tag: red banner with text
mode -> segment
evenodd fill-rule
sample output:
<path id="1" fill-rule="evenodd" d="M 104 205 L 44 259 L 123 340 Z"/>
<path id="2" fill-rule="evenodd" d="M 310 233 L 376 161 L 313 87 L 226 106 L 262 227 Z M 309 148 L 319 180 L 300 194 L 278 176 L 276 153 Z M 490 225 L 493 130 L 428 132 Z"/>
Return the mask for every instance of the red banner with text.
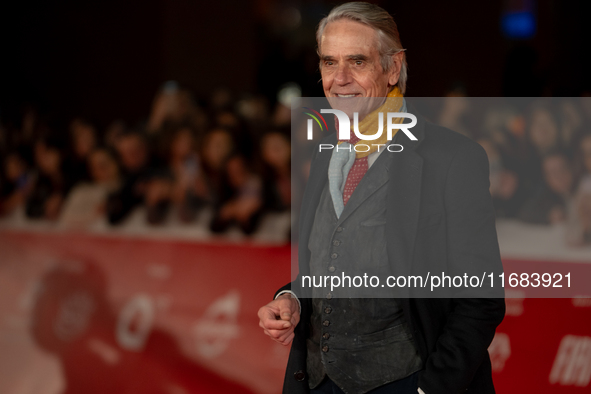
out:
<path id="1" fill-rule="evenodd" d="M 0 392 L 8 394 L 110 393 L 280 393 L 289 349 L 273 342 L 259 328 L 256 313 L 290 277 L 290 247 L 223 243 L 203 243 L 176 240 L 61 233 L 25 232 L 2 230 L 0 234 Z M 507 314 L 490 348 L 496 389 L 500 393 L 588 393 L 591 386 L 591 299 L 586 297 L 553 299 L 525 298 L 525 294 L 513 293 L 507 300 Z M 505 272 L 529 272 L 534 262 L 527 260 L 505 260 Z M 576 268 L 580 263 L 561 263 L 561 269 Z"/>

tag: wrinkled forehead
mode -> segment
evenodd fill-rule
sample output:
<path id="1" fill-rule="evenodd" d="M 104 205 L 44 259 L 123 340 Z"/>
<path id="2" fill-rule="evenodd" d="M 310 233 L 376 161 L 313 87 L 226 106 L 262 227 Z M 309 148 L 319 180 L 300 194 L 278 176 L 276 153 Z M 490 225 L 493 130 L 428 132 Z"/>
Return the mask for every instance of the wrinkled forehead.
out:
<path id="1" fill-rule="evenodd" d="M 319 51 L 321 55 L 327 55 L 334 56 L 339 55 L 370 54 L 378 51 L 378 38 L 377 31 L 371 27 L 362 23 L 348 19 L 341 19 L 327 24 L 320 39 L 319 46 Z"/>

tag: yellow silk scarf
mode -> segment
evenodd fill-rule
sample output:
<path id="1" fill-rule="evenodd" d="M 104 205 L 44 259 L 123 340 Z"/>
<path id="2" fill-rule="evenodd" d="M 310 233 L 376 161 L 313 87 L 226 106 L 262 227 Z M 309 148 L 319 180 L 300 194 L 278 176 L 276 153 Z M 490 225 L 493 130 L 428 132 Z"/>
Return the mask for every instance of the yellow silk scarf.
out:
<path id="1" fill-rule="evenodd" d="M 356 150 L 356 158 L 363 158 L 378 150 L 378 145 L 383 145 L 387 143 L 387 112 L 399 112 L 403 105 L 403 95 L 397 85 L 388 95 L 384 103 L 378 108 L 366 116 L 363 120 L 359 121 L 358 128 L 361 134 L 366 135 L 372 135 L 376 133 L 379 128 L 379 113 L 383 111 L 383 131 L 380 137 L 375 140 L 367 141 L 363 140 L 359 140 L 355 145 L 359 151 Z M 393 123 L 402 123 L 404 118 L 395 118 Z M 354 137 L 353 124 L 351 124 L 351 136 Z M 393 137 L 398 130 L 394 129 L 393 133 Z M 368 151 L 365 146 L 370 146 Z M 339 141 L 340 144 L 347 141 Z"/>

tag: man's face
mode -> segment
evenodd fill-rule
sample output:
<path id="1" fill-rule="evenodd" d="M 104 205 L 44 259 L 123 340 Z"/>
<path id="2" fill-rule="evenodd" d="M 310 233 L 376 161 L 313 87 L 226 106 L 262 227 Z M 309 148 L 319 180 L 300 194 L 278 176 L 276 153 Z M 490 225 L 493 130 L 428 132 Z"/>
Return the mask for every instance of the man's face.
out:
<path id="1" fill-rule="evenodd" d="M 383 72 L 378 51 L 378 36 L 374 29 L 358 22 L 344 19 L 327 24 L 320 41 L 320 64 L 324 93 L 327 98 L 338 97 L 386 97 L 392 86 L 396 84 L 399 78 L 402 53 L 394 55 L 394 64 L 387 73 Z"/>

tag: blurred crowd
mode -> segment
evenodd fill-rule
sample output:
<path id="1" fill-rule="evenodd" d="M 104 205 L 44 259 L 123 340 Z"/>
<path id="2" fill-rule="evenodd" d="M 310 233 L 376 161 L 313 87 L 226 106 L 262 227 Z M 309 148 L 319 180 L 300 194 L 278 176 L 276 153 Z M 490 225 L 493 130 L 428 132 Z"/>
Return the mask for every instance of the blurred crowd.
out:
<path id="1" fill-rule="evenodd" d="M 0 128 L 0 151 L 2 159 L 2 172 L 0 176 L 0 215 L 8 220 L 12 216 L 26 216 L 27 220 L 51 221 L 72 229 L 90 228 L 100 222 L 113 226 L 120 226 L 139 208 L 147 225 L 161 226 L 172 220 L 186 224 L 194 223 L 203 212 L 207 210 L 206 224 L 212 233 L 222 233 L 234 226 L 247 235 L 256 231 L 262 218 L 268 213 L 288 212 L 290 207 L 290 163 L 289 110 L 280 106 L 272 109 L 267 100 L 259 96 L 236 97 L 228 90 L 220 89 L 205 103 L 198 103 L 188 90 L 181 88 L 174 82 L 167 82 L 156 95 L 149 116 L 139 124 L 131 126 L 117 120 L 101 130 L 89 119 L 75 118 L 61 128 L 53 127 L 32 109 L 26 110 L 19 124 L 3 124 Z"/>
<path id="2" fill-rule="evenodd" d="M 437 120 L 441 124 L 477 140 L 487 153 L 490 167 L 490 189 L 498 218 L 507 218 L 538 225 L 564 225 L 566 229 L 566 245 L 579 246 L 591 243 L 591 97 L 567 98 L 539 98 L 469 99 L 457 94 L 450 94 L 442 103 Z"/>
<path id="3" fill-rule="evenodd" d="M 25 111 L 20 124 L 2 124 L 0 128 L 0 149 L 2 160 L 0 179 L 0 215 L 5 218 L 17 215 L 26 216 L 27 220 L 46 220 L 74 229 L 90 228 L 98 222 L 114 227 L 125 223 L 132 214 L 139 211 L 146 225 L 161 226 L 173 221 L 189 224 L 198 222 L 216 235 L 234 227 L 248 236 L 256 232 L 263 218 L 269 214 L 288 213 L 291 205 L 291 169 L 290 110 L 284 97 L 273 107 L 265 96 L 237 96 L 227 90 L 219 89 L 205 102 L 197 102 L 188 91 L 169 81 L 158 91 L 146 120 L 132 126 L 117 120 L 101 130 L 87 118 L 74 118 L 62 129 L 51 128 L 33 109 Z M 591 244 L 591 97 L 520 99 L 477 99 L 462 97 L 461 92 L 453 91 L 446 97 L 416 105 L 429 119 L 477 140 L 487 152 L 490 164 L 490 189 L 498 216 L 538 225 L 566 225 L 568 246 Z M 281 236 L 287 240 L 289 229 Z"/>

